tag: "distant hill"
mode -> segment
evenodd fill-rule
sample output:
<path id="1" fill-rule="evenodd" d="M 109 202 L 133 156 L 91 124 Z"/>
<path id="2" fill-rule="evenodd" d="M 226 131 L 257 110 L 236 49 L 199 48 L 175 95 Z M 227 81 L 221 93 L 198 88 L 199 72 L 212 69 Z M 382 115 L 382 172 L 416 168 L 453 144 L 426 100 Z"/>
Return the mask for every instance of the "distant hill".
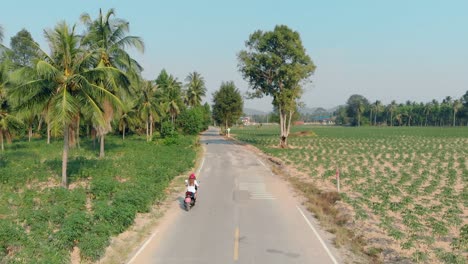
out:
<path id="1" fill-rule="evenodd" d="M 304 107 L 299 109 L 299 112 L 304 115 L 311 114 L 316 114 L 331 113 L 335 111 L 339 106 L 335 107 L 332 108 L 328 109 L 327 109 L 320 107 L 312 107 L 314 108 Z"/>
<path id="2" fill-rule="evenodd" d="M 337 110 L 340 106 L 339 106 L 334 107 L 329 109 L 327 109 L 320 107 L 314 107 L 308 108 L 310 107 L 304 107 L 299 109 L 300 114 L 304 115 L 313 114 L 319 114 L 332 113 Z M 245 115 L 261 115 L 259 116 L 270 114 L 267 112 L 250 108 L 244 108 L 244 110 L 243 110 Z"/>
<path id="3" fill-rule="evenodd" d="M 244 109 L 243 108 L 244 114 L 249 115 L 266 115 L 269 113 L 262 111 L 258 110 L 249 108 L 245 108 Z"/>

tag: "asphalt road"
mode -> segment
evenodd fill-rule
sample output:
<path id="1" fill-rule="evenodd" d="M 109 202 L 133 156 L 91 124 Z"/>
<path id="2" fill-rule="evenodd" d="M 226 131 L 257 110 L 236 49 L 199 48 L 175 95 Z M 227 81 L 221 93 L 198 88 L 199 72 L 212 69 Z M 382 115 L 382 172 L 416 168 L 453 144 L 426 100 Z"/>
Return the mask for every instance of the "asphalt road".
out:
<path id="1" fill-rule="evenodd" d="M 212 128 L 203 134 L 201 142 L 205 148 L 205 153 L 198 177 L 201 182 L 196 206 L 189 212 L 184 211 L 182 205 L 182 195 L 174 203 L 173 211 L 166 223 L 159 227 L 128 263 L 154 263 L 169 264 L 190 263 L 194 264 L 263 263 L 268 264 L 303 263 L 342 263 L 333 247 L 316 225 L 314 220 L 299 203 L 282 179 L 272 173 L 270 169 L 257 156 L 240 145 L 235 144 L 220 137 L 216 129 Z"/>

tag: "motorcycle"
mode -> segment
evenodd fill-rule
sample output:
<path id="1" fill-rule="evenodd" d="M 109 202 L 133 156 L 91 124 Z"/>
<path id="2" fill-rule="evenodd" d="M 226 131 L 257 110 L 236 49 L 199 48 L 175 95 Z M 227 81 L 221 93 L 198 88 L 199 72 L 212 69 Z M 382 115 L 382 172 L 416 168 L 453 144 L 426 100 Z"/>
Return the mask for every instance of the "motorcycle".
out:
<path id="1" fill-rule="evenodd" d="M 185 196 L 184 202 L 184 206 L 187 212 L 188 211 L 189 211 L 191 207 L 193 207 L 194 206 L 196 201 L 195 194 L 189 191 L 186 191 Z M 185 180 L 185 184 L 187 187 L 188 183 L 188 180 Z M 197 185 L 196 187 L 195 185 L 195 191 L 199 190 L 198 189 Z"/>
<path id="2" fill-rule="evenodd" d="M 186 211 L 190 211 L 191 207 L 193 207 L 195 204 L 195 199 L 192 192 L 187 191 L 185 195 L 184 205 L 186 210 Z"/>

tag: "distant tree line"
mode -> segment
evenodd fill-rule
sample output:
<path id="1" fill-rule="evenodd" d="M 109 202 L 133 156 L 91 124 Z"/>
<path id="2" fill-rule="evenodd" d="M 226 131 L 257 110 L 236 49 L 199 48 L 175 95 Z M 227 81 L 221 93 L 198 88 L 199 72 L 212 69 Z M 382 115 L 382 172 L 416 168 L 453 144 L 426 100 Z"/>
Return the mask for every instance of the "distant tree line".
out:
<path id="1" fill-rule="evenodd" d="M 334 113 L 335 122 L 339 125 L 346 125 L 359 126 L 363 125 L 384 126 L 468 126 L 468 90 L 464 95 L 456 99 L 448 96 L 440 102 L 435 99 L 428 103 L 406 101 L 405 103 L 398 103 L 394 101 L 387 105 L 385 105 L 380 101 L 371 102 L 362 95 L 351 95 L 345 106 L 339 107 Z"/>

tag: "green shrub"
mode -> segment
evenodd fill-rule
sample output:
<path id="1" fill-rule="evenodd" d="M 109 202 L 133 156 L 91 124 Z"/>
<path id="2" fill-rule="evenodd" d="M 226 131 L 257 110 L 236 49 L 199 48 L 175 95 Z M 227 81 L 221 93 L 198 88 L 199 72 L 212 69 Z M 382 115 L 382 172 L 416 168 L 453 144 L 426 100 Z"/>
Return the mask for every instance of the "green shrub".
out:
<path id="1" fill-rule="evenodd" d="M 97 176 L 95 177 L 94 177 L 91 183 L 91 193 L 98 199 L 106 199 L 110 198 L 117 189 L 118 187 L 118 181 L 110 177 Z"/>
<path id="2" fill-rule="evenodd" d="M 82 239 L 82 237 L 89 225 L 89 221 L 88 216 L 85 212 L 75 212 L 67 216 L 61 228 L 58 232 L 54 234 L 55 242 L 54 244 L 59 248 L 71 250 L 76 243 Z"/>
<path id="3" fill-rule="evenodd" d="M 160 134 L 162 138 L 173 137 L 177 137 L 178 135 L 178 134 L 173 124 L 169 121 L 164 121 L 166 122 L 162 122 L 161 127 L 161 129 Z"/>
<path id="4" fill-rule="evenodd" d="M 7 256 L 10 250 L 21 247 L 22 243 L 25 239 L 25 235 L 24 231 L 20 227 L 13 223 L 7 220 L 0 219 L 0 260 Z"/>
<path id="5" fill-rule="evenodd" d="M 78 246 L 80 250 L 81 257 L 86 260 L 96 261 L 104 255 L 105 249 L 109 244 L 109 236 L 101 234 L 95 230 L 91 230 L 83 235 L 82 240 L 79 241 Z"/>

